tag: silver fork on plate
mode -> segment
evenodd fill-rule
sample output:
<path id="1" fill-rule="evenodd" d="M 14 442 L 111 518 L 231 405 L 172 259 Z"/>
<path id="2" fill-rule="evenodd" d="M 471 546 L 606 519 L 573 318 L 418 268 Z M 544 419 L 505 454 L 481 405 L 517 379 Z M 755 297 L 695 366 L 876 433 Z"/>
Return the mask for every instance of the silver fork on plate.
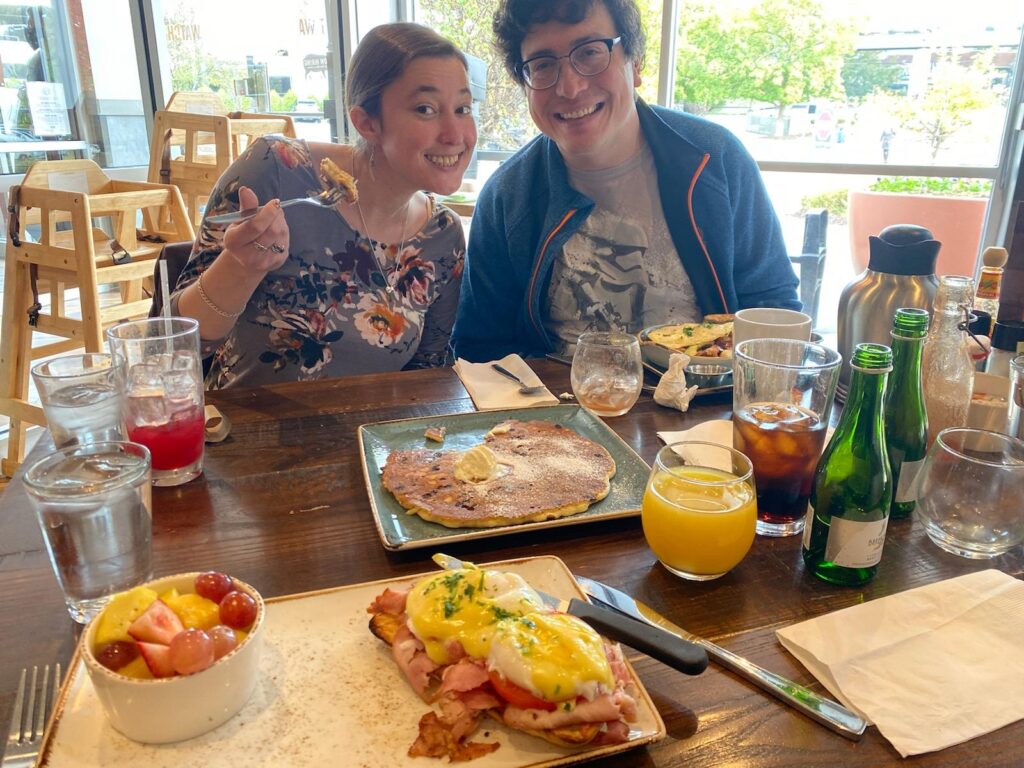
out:
<path id="1" fill-rule="evenodd" d="M 61 681 L 61 665 L 57 663 L 52 666 L 47 664 L 41 669 L 37 666 L 22 669 L 16 696 L 9 735 L 0 768 L 26 768 L 34 763 L 38 754 L 46 724 L 54 708 Z"/>
<path id="2" fill-rule="evenodd" d="M 332 186 L 323 190 L 319 194 L 303 198 L 296 198 L 280 201 L 280 208 L 286 208 L 290 206 L 304 203 L 326 208 L 330 208 L 346 198 L 346 190 Z M 266 206 L 260 206 L 255 208 L 207 217 L 204 222 L 215 224 L 229 224 L 251 218 Z"/>

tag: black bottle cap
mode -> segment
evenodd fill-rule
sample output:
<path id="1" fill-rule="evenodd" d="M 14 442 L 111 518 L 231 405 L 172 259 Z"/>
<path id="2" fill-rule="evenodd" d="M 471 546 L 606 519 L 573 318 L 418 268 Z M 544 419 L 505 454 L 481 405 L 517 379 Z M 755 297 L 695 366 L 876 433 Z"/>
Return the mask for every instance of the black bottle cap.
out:
<path id="1" fill-rule="evenodd" d="M 924 227 L 910 224 L 896 224 L 885 228 L 879 235 L 869 237 L 869 269 L 878 272 L 901 275 L 934 275 L 937 259 L 941 243 L 933 238 L 931 231 Z"/>
<path id="2" fill-rule="evenodd" d="M 986 311 L 977 309 L 971 309 L 971 319 L 968 328 L 969 332 L 978 335 L 989 335 L 992 329 L 992 321 L 990 313 Z"/>
<path id="3" fill-rule="evenodd" d="M 1024 321 L 1015 320 L 1013 321 L 996 321 L 991 339 L 993 347 L 1004 351 L 1017 352 L 1019 344 L 1024 343 Z"/>

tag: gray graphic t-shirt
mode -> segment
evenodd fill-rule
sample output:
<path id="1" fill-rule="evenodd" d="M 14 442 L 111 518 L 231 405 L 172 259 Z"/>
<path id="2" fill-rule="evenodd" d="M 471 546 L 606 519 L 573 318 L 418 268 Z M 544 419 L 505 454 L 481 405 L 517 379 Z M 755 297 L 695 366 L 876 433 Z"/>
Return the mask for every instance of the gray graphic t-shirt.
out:
<path id="1" fill-rule="evenodd" d="M 691 284 L 673 244 L 661 207 L 653 156 L 646 144 L 641 152 L 618 166 L 594 171 L 569 170 L 570 185 L 595 201 L 597 206 L 580 229 L 556 256 L 547 293 L 545 327 L 559 342 L 560 351 L 571 354 L 579 334 L 591 330 L 618 330 L 633 333 L 656 323 L 697 321 L 701 316 Z"/>

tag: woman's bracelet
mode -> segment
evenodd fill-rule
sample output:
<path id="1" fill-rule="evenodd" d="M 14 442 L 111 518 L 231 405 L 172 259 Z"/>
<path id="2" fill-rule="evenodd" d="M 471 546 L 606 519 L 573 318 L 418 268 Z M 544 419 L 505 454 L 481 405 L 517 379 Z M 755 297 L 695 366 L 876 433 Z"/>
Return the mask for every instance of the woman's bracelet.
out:
<path id="1" fill-rule="evenodd" d="M 205 275 L 205 271 L 199 275 L 197 282 L 198 292 L 201 299 L 206 306 L 217 314 L 227 319 L 234 320 L 238 318 L 244 312 L 244 308 L 236 312 L 230 312 L 226 311 L 213 302 L 206 293 L 203 286 L 203 278 Z"/>

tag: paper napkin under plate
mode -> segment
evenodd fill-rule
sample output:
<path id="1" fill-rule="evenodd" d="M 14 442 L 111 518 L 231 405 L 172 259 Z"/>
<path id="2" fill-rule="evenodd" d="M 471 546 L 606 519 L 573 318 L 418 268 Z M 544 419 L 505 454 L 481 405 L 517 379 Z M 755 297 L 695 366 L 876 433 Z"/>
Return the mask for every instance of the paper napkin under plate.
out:
<path id="1" fill-rule="evenodd" d="M 903 757 L 942 749 L 990 732 L 1024 717 L 1024 582 L 996 570 L 985 570 L 899 593 L 848 608 L 776 631 L 779 639 L 839 700 L 874 724 Z"/>
<path id="2" fill-rule="evenodd" d="M 478 410 L 482 411 L 558 404 L 559 400 L 547 389 L 532 395 L 525 395 L 519 392 L 519 386 L 492 368 L 492 363 L 471 363 L 458 358 L 453 368 L 471 397 Z M 517 376 L 529 386 L 543 385 L 538 376 L 519 355 L 511 354 L 495 362 Z"/>

